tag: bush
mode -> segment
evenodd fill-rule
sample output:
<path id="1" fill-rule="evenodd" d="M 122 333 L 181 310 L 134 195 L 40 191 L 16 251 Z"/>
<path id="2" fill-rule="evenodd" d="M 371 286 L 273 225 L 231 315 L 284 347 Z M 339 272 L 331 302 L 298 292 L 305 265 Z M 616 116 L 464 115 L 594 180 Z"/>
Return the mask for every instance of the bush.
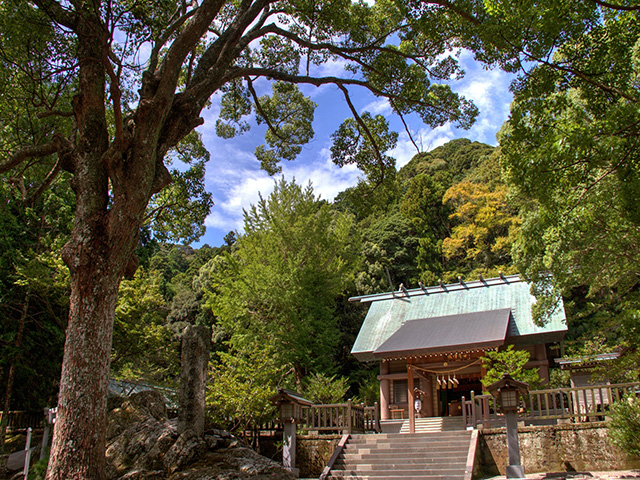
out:
<path id="1" fill-rule="evenodd" d="M 303 395 L 309 400 L 317 404 L 330 404 L 342 402 L 346 393 L 349 388 L 348 381 L 345 377 L 336 377 L 335 375 L 330 377 L 317 373 L 306 377 L 303 381 Z"/>
<path id="2" fill-rule="evenodd" d="M 28 478 L 31 480 L 44 480 L 46 473 L 47 468 L 49 459 L 49 448 L 47 448 L 45 452 L 45 456 L 40 460 L 34 463 L 30 466 Z"/>
<path id="3" fill-rule="evenodd" d="M 640 400 L 636 397 L 628 397 L 623 401 L 613 404 L 611 410 L 611 420 L 608 425 L 610 430 L 610 435 L 614 443 L 623 450 L 629 454 L 636 457 L 640 457 Z"/>

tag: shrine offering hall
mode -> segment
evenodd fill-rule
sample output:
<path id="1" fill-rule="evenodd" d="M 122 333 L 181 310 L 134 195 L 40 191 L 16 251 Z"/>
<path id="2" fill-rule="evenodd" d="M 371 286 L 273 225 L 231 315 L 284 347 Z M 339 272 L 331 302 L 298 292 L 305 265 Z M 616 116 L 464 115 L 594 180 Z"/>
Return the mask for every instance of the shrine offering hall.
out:
<path id="1" fill-rule="evenodd" d="M 563 305 L 559 305 L 543 326 L 537 326 L 533 321 L 531 309 L 536 300 L 530 293 L 530 284 L 513 275 L 475 281 L 413 289 L 356 297 L 349 300 L 370 303 L 369 310 L 353 347 L 352 354 L 359 360 L 365 362 L 378 361 L 380 365 L 381 420 L 408 418 L 410 406 L 421 417 L 461 415 L 461 397 L 469 399 L 472 393 L 481 394 L 484 371 L 481 360 L 486 351 L 505 348 L 509 345 L 529 351 L 531 358 L 525 368 L 537 368 L 542 381 L 548 381 L 550 361 L 560 356 L 560 345 L 567 330 Z"/>

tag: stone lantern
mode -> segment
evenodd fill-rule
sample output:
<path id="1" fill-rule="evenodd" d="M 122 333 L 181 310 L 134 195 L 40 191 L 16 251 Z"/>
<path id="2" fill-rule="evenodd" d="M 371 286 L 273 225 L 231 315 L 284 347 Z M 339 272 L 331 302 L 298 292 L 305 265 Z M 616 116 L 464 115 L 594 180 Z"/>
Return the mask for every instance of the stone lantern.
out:
<path id="1" fill-rule="evenodd" d="M 283 424 L 284 433 L 283 438 L 283 466 L 290 471 L 297 475 L 297 470 L 295 467 L 296 443 L 296 424 L 302 417 L 302 410 L 303 406 L 309 406 L 313 403 L 297 393 L 286 389 L 279 389 L 277 394 L 270 398 L 270 401 L 279 408 L 279 423 Z"/>
<path id="2" fill-rule="evenodd" d="M 504 374 L 501 379 L 487 387 L 490 394 L 497 398 L 499 405 L 505 416 L 506 422 L 508 457 L 508 464 L 506 467 L 506 478 L 511 479 L 520 478 L 525 478 L 524 468 L 521 463 L 518 438 L 517 423 L 517 410 L 519 403 L 520 395 L 526 394 L 529 389 L 529 384 L 513 379 L 509 374 Z"/>

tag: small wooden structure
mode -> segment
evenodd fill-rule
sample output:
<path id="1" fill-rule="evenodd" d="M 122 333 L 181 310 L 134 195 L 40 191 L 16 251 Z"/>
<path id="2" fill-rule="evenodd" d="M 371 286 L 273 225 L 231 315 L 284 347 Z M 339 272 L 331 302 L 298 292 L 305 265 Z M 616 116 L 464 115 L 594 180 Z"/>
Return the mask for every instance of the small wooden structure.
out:
<path id="1" fill-rule="evenodd" d="M 279 389 L 277 394 L 270 398 L 270 401 L 279 408 L 279 421 L 283 426 L 284 431 L 283 440 L 283 467 L 296 474 L 298 473 L 295 466 L 296 454 L 296 424 L 302 417 L 302 408 L 312 405 L 312 402 L 306 399 L 296 392 L 284 389 Z"/>
<path id="2" fill-rule="evenodd" d="M 560 355 L 560 345 L 567 330 L 562 303 L 542 327 L 533 322 L 531 307 L 537 301 L 530 293 L 531 285 L 515 275 L 501 277 L 451 284 L 417 288 L 351 298 L 350 300 L 369 304 L 369 310 L 351 352 L 359 361 L 380 363 L 381 421 L 387 421 L 397 417 L 408 418 L 413 426 L 417 417 L 451 416 L 463 414 L 463 402 L 482 393 L 481 381 L 485 374 L 481 359 L 488 350 L 502 349 L 509 345 L 530 352 L 530 360 L 524 368 L 537 368 L 542 381 L 548 380 L 550 360 Z"/>
<path id="3" fill-rule="evenodd" d="M 529 384 L 517 380 L 505 373 L 500 380 L 488 386 L 487 389 L 498 401 L 504 414 L 506 422 L 506 431 L 508 454 L 508 462 L 506 466 L 506 478 L 511 479 L 525 478 L 524 468 L 521 462 L 519 445 L 517 420 L 517 411 L 520 404 L 520 396 L 528 394 Z"/>

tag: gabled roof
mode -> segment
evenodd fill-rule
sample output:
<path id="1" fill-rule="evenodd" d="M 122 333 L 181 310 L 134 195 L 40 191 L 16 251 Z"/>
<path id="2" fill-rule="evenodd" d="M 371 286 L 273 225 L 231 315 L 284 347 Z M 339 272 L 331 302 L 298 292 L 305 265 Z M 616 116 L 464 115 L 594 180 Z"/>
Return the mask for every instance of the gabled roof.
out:
<path id="1" fill-rule="evenodd" d="M 429 320 L 446 323 L 450 320 L 461 315 L 508 309 L 511 313 L 504 342 L 510 343 L 543 343 L 561 340 L 567 330 L 564 309 L 561 303 L 542 328 L 534 324 L 530 307 L 537 301 L 530 293 L 530 284 L 521 280 L 516 274 L 497 278 L 430 287 L 426 287 L 351 298 L 350 300 L 370 303 L 370 307 L 351 352 L 358 359 L 362 361 L 374 360 L 383 352 L 373 355 L 403 324 L 416 320 Z M 440 330 L 455 336 L 457 327 L 450 325 Z"/>
<path id="2" fill-rule="evenodd" d="M 463 351 L 472 348 L 490 348 L 503 345 L 507 334 L 507 329 L 511 315 L 511 309 L 504 309 L 469 313 L 407 321 L 372 353 L 375 357 L 380 358 L 398 355 L 422 355 L 443 352 Z"/>

